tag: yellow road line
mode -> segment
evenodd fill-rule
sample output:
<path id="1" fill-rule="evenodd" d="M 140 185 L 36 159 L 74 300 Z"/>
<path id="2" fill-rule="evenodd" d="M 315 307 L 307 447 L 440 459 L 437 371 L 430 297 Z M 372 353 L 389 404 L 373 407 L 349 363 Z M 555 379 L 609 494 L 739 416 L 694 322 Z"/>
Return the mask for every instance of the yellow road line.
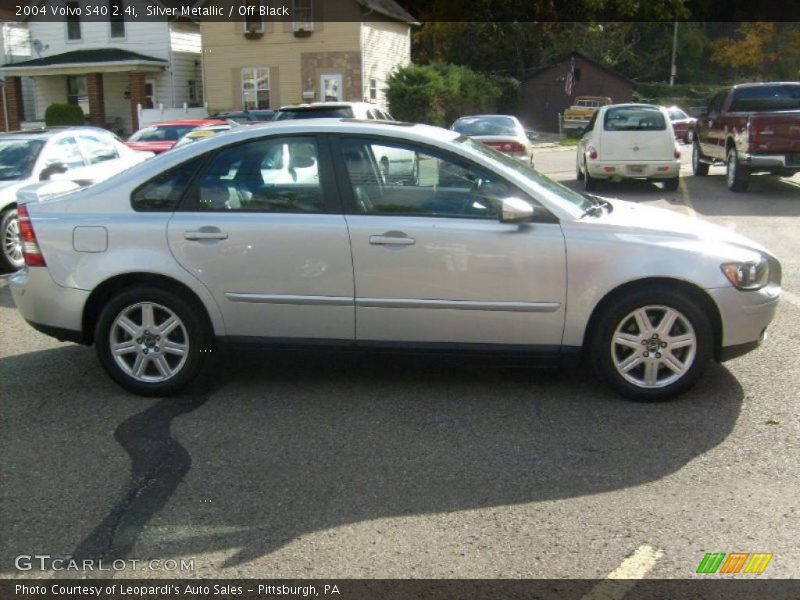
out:
<path id="1" fill-rule="evenodd" d="M 629 556 L 623 560 L 619 566 L 612 571 L 580 600 L 621 600 L 636 584 L 645 574 L 651 570 L 659 558 L 663 555 L 663 551 L 647 545 L 642 545 Z"/>

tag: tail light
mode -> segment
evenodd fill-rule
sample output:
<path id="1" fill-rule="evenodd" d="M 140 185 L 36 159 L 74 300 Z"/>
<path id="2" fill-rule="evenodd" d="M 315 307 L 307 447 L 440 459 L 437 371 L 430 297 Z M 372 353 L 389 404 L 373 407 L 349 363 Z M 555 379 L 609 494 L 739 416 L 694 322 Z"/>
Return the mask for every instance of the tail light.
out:
<path id="1" fill-rule="evenodd" d="M 526 150 L 525 146 L 517 142 L 486 142 L 486 146 L 487 145 L 501 152 L 506 153 L 524 153 Z"/>
<path id="2" fill-rule="evenodd" d="M 674 158 L 676 159 L 680 159 L 681 157 L 681 153 L 680 149 L 676 148 L 675 147 L 674 154 Z"/>
<path id="3" fill-rule="evenodd" d="M 594 147 L 590 146 L 587 149 L 587 154 L 588 158 L 593 159 L 597 159 L 599 155 L 597 151 Z"/>
<path id="4" fill-rule="evenodd" d="M 38 243 L 26 205 L 22 204 L 17 208 L 19 226 L 23 255 L 27 266 L 32 267 L 38 266 L 41 267 L 47 266 Z"/>

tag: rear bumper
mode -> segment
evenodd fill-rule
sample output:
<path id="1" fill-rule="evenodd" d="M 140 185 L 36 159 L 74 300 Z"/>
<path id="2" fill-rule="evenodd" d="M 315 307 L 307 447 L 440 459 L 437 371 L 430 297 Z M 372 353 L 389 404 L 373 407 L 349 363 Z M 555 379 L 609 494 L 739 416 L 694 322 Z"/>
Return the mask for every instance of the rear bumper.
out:
<path id="1" fill-rule="evenodd" d="M 672 179 L 679 176 L 681 160 L 665 161 L 595 161 L 587 160 L 588 173 L 593 177 L 599 179 L 621 178 L 626 179 L 634 178 L 661 179 Z"/>
<path id="2" fill-rule="evenodd" d="M 780 154 L 755 154 L 747 153 L 744 157 L 744 164 L 753 169 L 787 169 L 796 171 L 800 171 L 800 161 L 796 162 L 790 162 L 786 153 Z"/>
<path id="3" fill-rule="evenodd" d="M 720 313 L 723 331 L 720 356 L 720 360 L 726 360 L 740 356 L 756 348 L 766 340 L 766 329 L 774 318 L 781 292 L 780 287 L 772 285 L 757 291 L 741 291 L 731 287 L 713 289 L 707 290 L 717 305 Z"/>
<path id="4" fill-rule="evenodd" d="M 63 287 L 55 283 L 46 268 L 34 267 L 20 270 L 9 278 L 9 286 L 14 302 L 24 319 L 42 333 L 64 340 L 84 342 L 82 331 L 83 310 L 89 295 L 89 291 Z"/>

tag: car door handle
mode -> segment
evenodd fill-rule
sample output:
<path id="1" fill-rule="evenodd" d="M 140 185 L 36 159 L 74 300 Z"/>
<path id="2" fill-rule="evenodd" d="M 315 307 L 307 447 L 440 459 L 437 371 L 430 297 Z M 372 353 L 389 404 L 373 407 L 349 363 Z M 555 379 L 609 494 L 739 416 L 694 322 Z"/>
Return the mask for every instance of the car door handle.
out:
<path id="1" fill-rule="evenodd" d="M 204 240 L 223 240 L 228 238 L 228 234 L 218 230 L 199 230 L 195 231 L 184 231 L 184 239 L 193 241 Z"/>
<path id="2" fill-rule="evenodd" d="M 408 235 L 398 232 L 388 232 L 381 235 L 371 235 L 369 238 L 369 243 L 373 245 L 411 245 L 415 244 L 415 239 L 407 236 Z"/>

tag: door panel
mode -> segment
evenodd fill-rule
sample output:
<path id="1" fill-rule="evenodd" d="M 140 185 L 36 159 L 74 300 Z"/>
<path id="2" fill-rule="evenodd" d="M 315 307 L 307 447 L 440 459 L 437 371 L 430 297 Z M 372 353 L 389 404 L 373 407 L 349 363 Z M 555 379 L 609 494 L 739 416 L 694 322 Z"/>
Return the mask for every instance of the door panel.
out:
<path id="1" fill-rule="evenodd" d="M 354 339 L 353 273 L 349 239 L 344 217 L 340 214 L 333 179 L 319 150 L 319 141 L 310 137 L 285 137 L 256 140 L 226 148 L 216 154 L 201 171 L 179 212 L 175 213 L 168 226 L 169 244 L 177 261 L 206 285 L 214 296 L 222 311 L 228 335 L 285 338 Z"/>

